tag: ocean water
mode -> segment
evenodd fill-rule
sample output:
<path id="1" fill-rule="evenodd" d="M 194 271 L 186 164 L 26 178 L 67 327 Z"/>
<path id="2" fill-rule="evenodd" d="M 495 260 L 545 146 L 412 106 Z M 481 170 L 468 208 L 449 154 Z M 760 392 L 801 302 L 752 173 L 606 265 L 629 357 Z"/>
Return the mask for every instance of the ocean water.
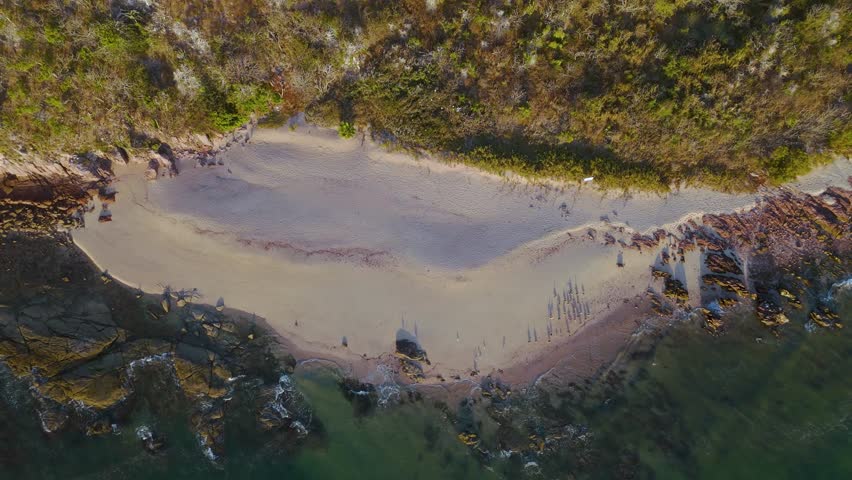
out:
<path id="1" fill-rule="evenodd" d="M 360 414 L 344 397 L 335 376 L 323 370 L 301 370 L 293 378 L 322 426 L 297 447 L 273 434 L 259 432 L 252 414 L 240 408 L 242 395 L 251 396 L 251 390 L 236 393 L 226 424 L 226 458 L 216 465 L 205 458 L 188 424 L 188 405 L 154 378 L 142 390 L 129 420 L 113 433 L 90 438 L 81 433 L 43 434 L 27 388 L 0 371 L 0 479 L 156 479 L 169 478 L 208 479 L 275 478 L 320 479 L 636 478 L 641 479 L 852 479 L 852 332 L 848 329 L 808 329 L 801 318 L 782 328 L 776 337 L 748 313 L 730 319 L 726 333 L 715 337 L 687 322 L 646 338 L 604 378 L 581 385 L 567 385 L 517 393 L 505 422 L 524 435 L 542 431 L 547 426 L 559 426 L 581 433 L 570 442 L 518 454 L 500 453 L 501 430 L 494 427 L 493 411 L 483 407 L 470 410 L 466 421 L 426 398 Z M 482 427 L 484 453 L 463 445 L 456 437 L 463 424 Z M 138 433 L 145 426 L 165 437 L 167 446 L 157 455 L 143 450 Z M 852 306 L 847 294 L 837 309 L 844 320 L 852 319 Z"/>
<path id="2" fill-rule="evenodd" d="M 840 330 L 806 329 L 803 322 L 790 324 L 776 337 L 749 315 L 745 314 L 724 334 L 714 338 L 691 325 L 675 327 L 654 347 L 630 363 L 627 379 L 608 388 L 601 388 L 578 402 L 564 401 L 555 411 L 563 417 L 582 418 L 594 436 L 590 449 L 596 461 L 590 467 L 578 469 L 588 478 L 738 479 L 852 479 L 852 333 L 848 328 Z M 578 459 L 569 454 L 550 458 L 547 465 L 553 473 Z M 841 319 L 852 319 L 849 301 L 840 308 Z"/>
<path id="3" fill-rule="evenodd" d="M 65 479 L 135 479 L 176 478 L 199 479 L 224 478 L 288 478 L 311 479 L 399 478 L 402 471 L 410 479 L 437 479 L 500 478 L 481 464 L 467 448 L 457 440 L 453 426 L 440 410 L 426 402 L 411 403 L 366 416 L 358 416 L 337 385 L 337 376 L 321 373 L 304 373 L 296 376 L 296 384 L 309 401 L 314 412 L 322 421 L 322 431 L 313 433 L 310 440 L 298 450 L 255 428 L 253 415 L 234 407 L 226 427 L 226 459 L 215 465 L 205 458 L 187 422 L 187 405 L 172 404 L 165 408 L 154 409 L 149 405 L 140 405 L 129 422 L 110 434 L 94 437 L 71 433 L 49 436 L 42 432 L 27 392 L 4 372 L 0 378 L 4 395 L 0 403 L 0 478 Z M 167 444 L 160 454 L 151 454 L 144 450 L 139 435 L 143 426 L 165 437 Z"/>

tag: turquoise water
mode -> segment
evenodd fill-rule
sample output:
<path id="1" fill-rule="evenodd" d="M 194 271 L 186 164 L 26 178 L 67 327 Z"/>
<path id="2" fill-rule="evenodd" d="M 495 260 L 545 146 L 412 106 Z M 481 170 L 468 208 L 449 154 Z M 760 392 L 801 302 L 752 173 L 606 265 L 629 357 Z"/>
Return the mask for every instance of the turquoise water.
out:
<path id="1" fill-rule="evenodd" d="M 187 407 L 176 393 L 159 384 L 146 388 L 128 423 L 116 433 L 94 438 L 72 432 L 50 437 L 42 433 L 27 391 L 6 376 L 1 376 L 0 478 L 28 478 L 145 479 L 149 478 L 460 479 L 493 478 L 822 479 L 852 478 L 852 337 L 850 329 L 806 331 L 801 321 L 793 321 L 776 337 L 749 315 L 743 315 L 721 336 L 714 337 L 692 324 L 677 325 L 658 338 L 649 336 L 611 375 L 597 382 L 517 395 L 505 416 L 483 403 L 455 415 L 428 400 L 414 401 L 360 416 L 343 396 L 334 376 L 319 371 L 297 373 L 297 384 L 323 427 L 298 448 L 273 434 L 258 432 L 254 416 L 239 407 L 250 390 L 236 393 L 226 423 L 226 460 L 216 467 L 204 458 L 186 420 Z M 580 433 L 537 454 L 531 451 L 501 459 L 500 443 L 509 438 L 550 431 L 557 427 Z M 142 449 L 134 430 L 146 424 L 166 436 L 167 446 L 162 454 L 152 455 Z M 467 447 L 456 438 L 458 430 L 472 426 L 479 428 L 489 455 Z M 843 319 L 852 318 L 848 299 L 839 311 Z M 495 417 L 508 423 L 501 431 Z"/>

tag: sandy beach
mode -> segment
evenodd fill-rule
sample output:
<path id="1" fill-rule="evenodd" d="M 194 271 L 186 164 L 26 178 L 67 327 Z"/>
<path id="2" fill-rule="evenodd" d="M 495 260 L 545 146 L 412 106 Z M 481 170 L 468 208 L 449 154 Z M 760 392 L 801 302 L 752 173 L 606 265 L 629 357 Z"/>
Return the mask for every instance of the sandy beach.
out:
<path id="1" fill-rule="evenodd" d="M 208 304 L 222 298 L 227 306 L 256 313 L 306 352 L 341 358 L 378 357 L 393 350 L 396 338 L 415 338 L 431 358 L 427 376 L 464 376 L 507 368 L 513 378 L 531 378 L 558 363 L 572 361 L 552 352 L 556 346 L 576 343 L 603 320 L 620 319 L 617 336 L 608 336 L 607 345 L 617 345 L 631 335 L 630 304 L 650 288 L 659 289 L 647 273 L 660 251 L 623 250 L 617 245 L 604 245 L 603 231 L 627 240 L 633 233 L 672 227 L 693 216 L 708 212 L 729 212 L 752 205 L 756 195 L 732 195 L 689 187 L 665 196 L 604 194 L 591 186 L 542 187 L 482 173 L 472 169 L 388 152 L 368 141 L 338 139 L 334 131 L 303 125 L 295 129 L 259 130 L 248 144 L 234 147 L 220 155 L 220 167 L 179 166 L 180 175 L 147 182 L 139 165 L 117 169 L 115 204 L 96 205 L 86 219 L 86 228 L 72 232 L 76 244 L 114 278 L 153 293 L 168 287 L 198 289 Z M 840 160 L 808 175 L 792 186 L 812 193 L 845 182 L 851 172 L 849 160 Z M 673 273 L 688 287 L 697 285 L 700 273 L 697 253 L 687 253 L 686 262 Z M 600 357 L 616 355 L 612 348 L 592 343 Z M 97 222 L 102 207 L 112 214 L 112 222 Z"/>

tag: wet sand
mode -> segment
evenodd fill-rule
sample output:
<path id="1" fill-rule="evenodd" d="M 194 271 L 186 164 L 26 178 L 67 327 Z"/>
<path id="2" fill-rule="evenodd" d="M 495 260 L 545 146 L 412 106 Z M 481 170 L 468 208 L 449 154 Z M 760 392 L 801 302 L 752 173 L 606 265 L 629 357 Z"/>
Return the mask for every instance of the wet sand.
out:
<path id="1" fill-rule="evenodd" d="M 756 195 L 732 195 L 687 188 L 669 196 L 601 194 L 590 186 L 557 188 L 532 185 L 426 159 L 416 160 L 358 140 L 339 140 L 332 131 L 302 125 L 295 130 L 260 130 L 248 145 L 234 147 L 221 155 L 222 167 L 180 166 L 180 176 L 149 182 L 138 165 L 117 171 L 117 202 L 108 206 L 113 221 L 99 224 L 100 203 L 87 219 L 87 228 L 73 232 L 74 241 L 102 268 L 129 285 L 156 293 L 165 287 L 198 288 L 210 304 L 222 296 L 228 306 L 259 314 L 303 351 L 331 358 L 377 358 L 393 350 L 397 337 L 416 338 L 433 362 L 426 375 L 464 376 L 514 367 L 529 379 L 548 366 L 540 360 L 518 370 L 533 357 L 545 358 L 555 345 L 578 342 L 600 320 L 619 316 L 622 325 L 631 325 L 632 311 L 621 306 L 655 286 L 647 272 L 659 252 L 624 251 L 585 234 L 590 227 L 627 239 L 633 232 L 674 225 L 693 215 L 747 208 Z M 817 192 L 829 185 L 845 183 L 851 162 L 843 160 L 807 176 L 798 187 Z M 674 274 L 690 288 L 699 280 L 698 256 L 688 255 L 686 264 Z M 618 328 L 618 334 L 596 347 L 604 357 L 629 337 L 630 328 Z"/>

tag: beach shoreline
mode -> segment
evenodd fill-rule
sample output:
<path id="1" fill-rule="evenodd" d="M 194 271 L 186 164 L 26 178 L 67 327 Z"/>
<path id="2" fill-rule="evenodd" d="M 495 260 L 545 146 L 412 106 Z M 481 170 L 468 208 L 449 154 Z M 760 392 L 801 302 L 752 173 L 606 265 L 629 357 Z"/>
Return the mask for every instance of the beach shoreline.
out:
<path id="1" fill-rule="evenodd" d="M 338 140 L 334 131 L 302 125 L 295 130 L 258 130 L 248 144 L 236 145 L 221 154 L 219 167 L 180 165 L 180 176 L 150 182 L 138 166 L 116 169 L 116 202 L 97 206 L 86 216 L 86 228 L 72 232 L 75 243 L 101 268 L 128 285 L 154 293 L 166 287 L 198 288 L 209 304 L 222 297 L 229 306 L 261 316 L 308 358 L 333 358 L 357 373 L 364 358 L 377 363 L 393 353 L 396 339 L 413 338 L 431 360 L 421 368 L 426 381 L 474 378 L 502 371 L 514 382 L 532 380 L 562 355 L 554 345 L 573 345 L 619 311 L 622 325 L 636 324 L 625 305 L 662 288 L 648 273 L 675 244 L 664 240 L 645 248 L 631 246 L 633 236 L 661 229 L 671 235 L 685 221 L 707 213 L 739 211 L 755 205 L 755 195 L 732 195 L 691 188 L 664 197 L 644 194 L 616 197 L 584 187 L 570 190 L 516 183 L 460 165 L 447 165 L 431 159 L 415 159 L 354 140 Z M 701 306 L 700 294 L 693 289 L 703 272 L 698 252 L 687 252 L 672 274 L 690 288 L 689 306 Z M 846 180 L 850 161 L 842 160 L 798 182 L 797 187 L 813 192 Z M 618 349 L 604 342 L 601 357 L 614 358 Z M 107 209 L 110 222 L 97 221 Z M 625 342 L 629 333 L 618 328 L 620 338 Z"/>

